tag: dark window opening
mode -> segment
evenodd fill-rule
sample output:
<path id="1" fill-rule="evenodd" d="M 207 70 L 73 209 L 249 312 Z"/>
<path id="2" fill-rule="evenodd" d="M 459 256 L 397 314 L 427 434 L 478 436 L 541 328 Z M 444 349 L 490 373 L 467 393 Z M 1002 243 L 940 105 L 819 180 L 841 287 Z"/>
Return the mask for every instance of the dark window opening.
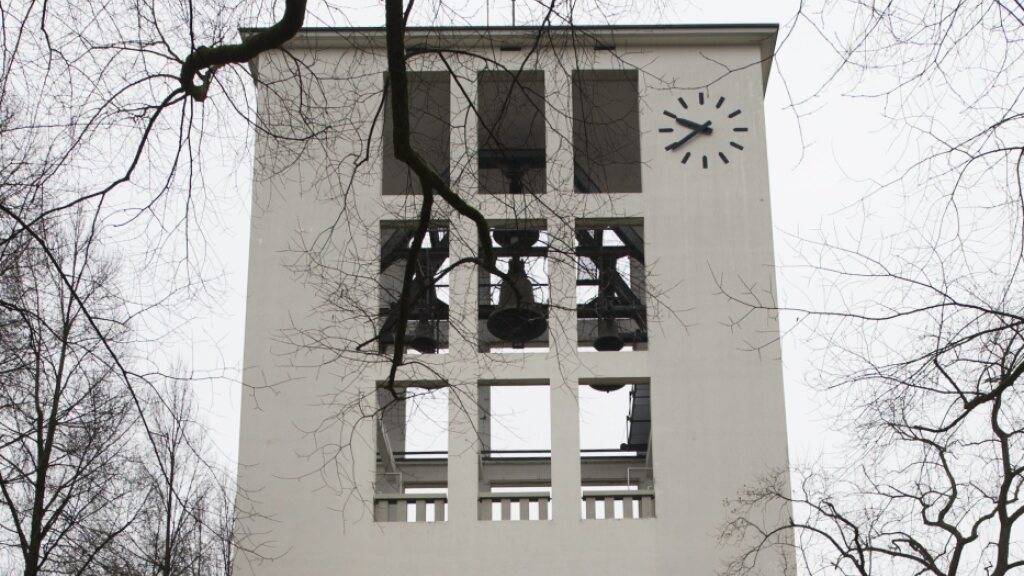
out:
<path id="1" fill-rule="evenodd" d="M 450 182 L 450 81 L 448 72 L 409 72 L 408 76 L 409 82 L 410 141 L 414 149 L 446 182 Z M 386 100 L 384 108 L 383 143 L 382 191 L 384 195 L 422 194 L 418 179 L 408 167 L 394 156 L 393 127 L 390 102 Z"/>
<path id="2" fill-rule="evenodd" d="M 641 191 L 641 172 L 638 75 L 636 70 L 576 70 L 572 76 L 574 172 L 574 189 L 581 193 L 635 193 Z"/>
<path id="3" fill-rule="evenodd" d="M 545 192 L 546 137 L 544 109 L 544 77 L 542 71 L 481 71 L 478 77 L 478 145 L 479 189 L 481 193 L 496 194 L 541 194 Z"/>
<path id="4" fill-rule="evenodd" d="M 645 296 L 645 265 L 642 224 L 612 223 L 604 224 L 581 225 L 576 231 L 576 247 L 578 262 L 576 293 L 577 297 L 577 315 L 578 349 L 586 351 L 646 350 L 648 337 Z"/>
<path id="5" fill-rule="evenodd" d="M 410 307 L 405 330 L 405 347 L 408 352 L 426 354 L 447 352 L 449 328 L 449 273 L 445 272 L 449 262 L 449 233 L 447 223 L 432 224 L 418 250 L 411 250 L 417 228 L 411 223 L 383 224 L 381 232 L 380 291 L 380 351 L 386 353 L 393 349 L 406 264 L 411 254 L 415 259 L 415 270 L 409 292 Z"/>
<path id="6" fill-rule="evenodd" d="M 498 269 L 507 275 L 505 279 L 480 267 L 478 278 L 478 295 L 480 352 L 528 351 L 545 351 L 548 344 L 548 313 L 549 291 L 547 266 L 548 254 L 548 234 L 540 227 L 524 227 L 515 228 L 498 228 L 491 231 L 492 248 Z"/>

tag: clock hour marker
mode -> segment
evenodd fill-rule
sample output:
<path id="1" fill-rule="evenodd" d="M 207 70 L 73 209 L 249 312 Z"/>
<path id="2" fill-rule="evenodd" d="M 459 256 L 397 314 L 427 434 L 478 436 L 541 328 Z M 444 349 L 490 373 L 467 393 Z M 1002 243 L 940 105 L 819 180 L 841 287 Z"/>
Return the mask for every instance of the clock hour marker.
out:
<path id="1" fill-rule="evenodd" d="M 735 132 L 747 132 L 749 128 L 745 127 L 737 127 L 732 129 Z"/>
<path id="2" fill-rule="evenodd" d="M 705 96 L 703 92 L 700 92 L 698 95 L 699 103 L 700 105 L 704 105 L 705 101 Z"/>
<path id="3" fill-rule="evenodd" d="M 716 109 L 721 107 L 723 104 L 725 100 L 725 98 L 724 97 L 720 97 L 715 105 Z"/>
<path id="4" fill-rule="evenodd" d="M 723 162 L 723 163 L 728 164 L 729 162 L 729 158 L 728 160 L 727 156 L 722 152 L 717 153 Z"/>
<path id="5" fill-rule="evenodd" d="M 708 167 L 708 159 L 706 155 L 704 155 L 702 159 L 702 164 L 704 169 L 707 169 Z"/>
<path id="6" fill-rule="evenodd" d="M 734 141 L 731 141 L 730 144 L 733 147 L 739 150 L 743 150 L 744 148 L 743 146 Z"/>
<path id="7" fill-rule="evenodd" d="M 691 153 L 689 152 L 687 152 L 683 157 L 681 160 L 682 165 L 683 164 L 686 164 L 690 157 L 691 157 Z"/>
<path id="8" fill-rule="evenodd" d="M 733 118 L 741 114 L 741 110 L 737 109 L 728 115 L 729 118 Z"/>
<path id="9" fill-rule="evenodd" d="M 674 131 L 674 129 L 672 128 L 659 128 L 659 132 L 664 133 L 670 133 Z"/>
<path id="10" fill-rule="evenodd" d="M 679 97 L 678 99 L 679 103 L 683 106 L 684 109 L 688 109 L 688 105 L 684 99 L 682 98 L 684 97 Z"/>
<path id="11" fill-rule="evenodd" d="M 678 117 L 677 116 L 671 112 L 667 110 L 664 110 L 663 113 L 666 116 L 674 119 Z"/>

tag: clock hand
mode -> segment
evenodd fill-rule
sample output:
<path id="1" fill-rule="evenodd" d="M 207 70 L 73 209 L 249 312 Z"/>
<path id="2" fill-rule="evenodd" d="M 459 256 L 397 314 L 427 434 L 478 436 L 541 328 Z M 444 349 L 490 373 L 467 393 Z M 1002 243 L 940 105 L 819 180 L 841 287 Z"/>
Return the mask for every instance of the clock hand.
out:
<path id="1" fill-rule="evenodd" d="M 702 125 L 697 125 L 698 129 L 694 130 L 679 140 L 666 146 L 664 150 L 671 151 L 680 147 L 705 129 L 709 128 L 711 121 L 707 121 Z"/>
<path id="2" fill-rule="evenodd" d="M 680 147 L 700 132 L 694 130 L 679 140 L 668 145 L 665 148 L 666 151 L 671 151 L 676 149 Z"/>
<path id="3" fill-rule="evenodd" d="M 708 121 L 703 124 L 699 124 L 683 118 L 675 117 L 675 121 L 681 125 L 688 127 L 694 130 L 698 130 L 706 134 L 711 134 L 712 130 L 710 126 L 712 121 Z"/>

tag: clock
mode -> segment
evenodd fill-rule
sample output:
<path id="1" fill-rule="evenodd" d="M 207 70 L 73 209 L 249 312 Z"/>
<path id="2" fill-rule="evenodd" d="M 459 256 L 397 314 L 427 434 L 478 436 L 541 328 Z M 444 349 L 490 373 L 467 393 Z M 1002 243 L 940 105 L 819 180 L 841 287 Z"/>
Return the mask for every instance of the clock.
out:
<path id="1" fill-rule="evenodd" d="M 743 139 L 748 131 L 742 110 L 738 107 L 728 105 L 726 97 L 720 96 L 714 99 L 702 90 L 688 100 L 681 96 L 677 98 L 679 109 L 662 111 L 670 120 L 670 125 L 659 129 L 660 133 L 671 134 L 671 140 L 665 147 L 666 151 L 680 154 L 680 163 L 686 165 L 700 165 L 703 170 L 715 164 L 728 165 L 733 157 L 744 150 Z"/>

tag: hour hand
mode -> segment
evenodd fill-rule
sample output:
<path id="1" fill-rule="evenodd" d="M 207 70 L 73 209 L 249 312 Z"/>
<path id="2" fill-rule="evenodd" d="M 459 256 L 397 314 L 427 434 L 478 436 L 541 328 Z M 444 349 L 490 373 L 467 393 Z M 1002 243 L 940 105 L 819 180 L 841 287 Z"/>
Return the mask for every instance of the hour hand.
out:
<path id="1" fill-rule="evenodd" d="M 699 133 L 710 133 L 710 127 L 711 121 L 707 121 L 703 125 L 697 124 L 695 129 L 679 140 L 670 144 L 665 147 L 665 150 L 670 151 L 677 149 L 690 140 Z"/>
<path id="2" fill-rule="evenodd" d="M 666 151 L 672 151 L 680 147 L 691 139 L 699 133 L 697 130 L 693 130 L 681 139 L 669 144 L 665 148 Z"/>
<path id="3" fill-rule="evenodd" d="M 683 118 L 675 117 L 675 121 L 681 125 L 685 126 L 694 130 L 700 131 L 705 134 L 712 134 L 711 121 L 708 121 L 703 124 L 699 124 Z"/>

